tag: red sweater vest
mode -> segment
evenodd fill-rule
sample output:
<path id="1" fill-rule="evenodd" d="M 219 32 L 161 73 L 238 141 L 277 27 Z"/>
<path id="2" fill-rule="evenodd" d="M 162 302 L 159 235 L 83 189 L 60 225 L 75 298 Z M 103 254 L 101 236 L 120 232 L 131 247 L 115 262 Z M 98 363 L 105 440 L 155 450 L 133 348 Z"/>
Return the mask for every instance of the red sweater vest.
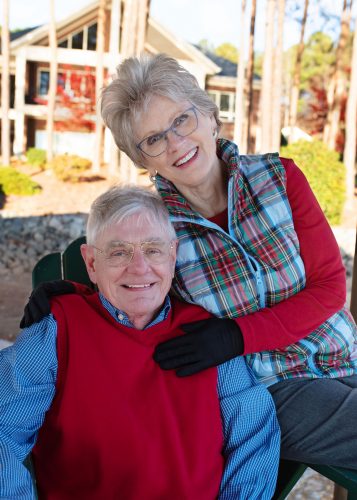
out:
<path id="1" fill-rule="evenodd" d="M 154 348 L 158 343 L 183 333 L 179 328 L 181 324 L 209 317 L 209 313 L 198 307 L 174 301 L 172 311 L 164 322 L 143 331 L 128 328 L 117 323 L 103 307 L 96 293 L 92 296 L 67 295 L 54 299 L 52 310 L 58 325 L 58 373 L 55 398 L 46 416 L 33 452 L 39 498 L 49 500 L 112 500 L 116 499 L 135 500 L 209 500 L 217 497 L 223 469 L 222 445 L 223 441 L 221 418 L 217 390 L 217 369 L 210 369 L 191 377 L 178 378 L 173 371 L 162 371 L 152 358 Z"/>

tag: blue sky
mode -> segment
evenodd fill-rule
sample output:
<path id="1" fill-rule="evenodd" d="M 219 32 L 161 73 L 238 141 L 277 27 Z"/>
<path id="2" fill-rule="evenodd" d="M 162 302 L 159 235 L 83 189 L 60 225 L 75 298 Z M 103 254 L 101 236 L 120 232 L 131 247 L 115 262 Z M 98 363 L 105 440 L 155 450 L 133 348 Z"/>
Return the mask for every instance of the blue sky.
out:
<path id="1" fill-rule="evenodd" d="M 237 46 L 239 45 L 240 12 L 240 0 L 151 0 L 151 15 L 168 29 L 178 36 L 192 43 L 196 43 L 202 39 L 207 39 L 215 46 L 227 41 Z M 48 23 L 49 15 L 49 0 L 10 0 L 10 28 L 20 28 Z M 60 20 L 92 2 L 88 0 L 55 0 L 56 18 Z M 265 2 L 258 0 L 258 9 L 256 23 L 256 50 L 263 50 L 264 44 L 264 10 Z M 285 28 L 285 48 L 299 42 L 299 24 L 295 21 L 286 19 Z M 321 27 L 314 11 L 314 5 L 317 1 L 312 1 L 307 35 Z M 340 13 L 342 0 L 319 0 L 319 4 L 324 4 L 332 12 Z M 303 6 L 304 0 L 299 0 Z M 355 1 L 355 12 L 357 4 Z"/>

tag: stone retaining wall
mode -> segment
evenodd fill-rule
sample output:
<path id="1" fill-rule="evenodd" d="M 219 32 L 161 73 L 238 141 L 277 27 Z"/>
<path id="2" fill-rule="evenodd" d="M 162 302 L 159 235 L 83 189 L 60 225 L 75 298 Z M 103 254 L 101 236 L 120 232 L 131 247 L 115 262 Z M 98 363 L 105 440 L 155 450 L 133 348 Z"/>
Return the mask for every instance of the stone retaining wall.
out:
<path id="1" fill-rule="evenodd" d="M 85 234 L 85 227 L 87 218 L 87 214 L 65 214 L 61 215 L 52 215 L 21 217 L 0 217 L 0 276 L 4 279 L 11 279 L 25 272 L 31 272 L 35 264 L 42 256 L 54 251 L 63 251 L 72 240 Z M 334 232 L 340 247 L 346 270 L 348 285 L 352 272 L 352 267 L 354 248 L 355 229 L 334 228 Z"/>
<path id="2" fill-rule="evenodd" d="M 31 272 L 37 261 L 43 256 L 51 252 L 62 251 L 67 247 L 70 242 L 76 238 L 85 234 L 85 228 L 87 217 L 85 214 L 65 214 L 63 215 L 49 215 L 24 217 L 0 218 L 0 277 L 7 279 L 12 279 L 20 276 L 25 272 Z"/>

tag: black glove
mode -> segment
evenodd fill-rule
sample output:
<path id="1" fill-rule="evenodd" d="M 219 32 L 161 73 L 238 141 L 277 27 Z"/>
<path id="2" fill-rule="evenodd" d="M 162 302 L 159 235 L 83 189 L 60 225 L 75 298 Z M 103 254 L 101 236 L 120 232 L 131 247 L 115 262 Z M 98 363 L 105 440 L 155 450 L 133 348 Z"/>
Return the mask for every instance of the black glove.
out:
<path id="1" fill-rule="evenodd" d="M 20 328 L 25 328 L 41 320 L 51 312 L 50 305 L 50 297 L 72 293 L 76 293 L 75 287 L 71 282 L 63 280 L 55 280 L 53 281 L 43 282 L 36 287 L 32 292 L 29 298 L 29 300 L 24 309 L 24 314 L 20 323 Z"/>
<path id="2" fill-rule="evenodd" d="M 210 367 L 216 366 L 242 354 L 244 349 L 244 343 L 242 334 L 240 328 L 233 320 L 229 319 L 210 318 L 208 319 L 182 325 L 181 328 L 186 334 L 174 338 L 160 344 L 156 347 L 153 358 L 160 366 L 164 370 L 176 369 L 176 374 L 181 377 L 191 375 Z"/>

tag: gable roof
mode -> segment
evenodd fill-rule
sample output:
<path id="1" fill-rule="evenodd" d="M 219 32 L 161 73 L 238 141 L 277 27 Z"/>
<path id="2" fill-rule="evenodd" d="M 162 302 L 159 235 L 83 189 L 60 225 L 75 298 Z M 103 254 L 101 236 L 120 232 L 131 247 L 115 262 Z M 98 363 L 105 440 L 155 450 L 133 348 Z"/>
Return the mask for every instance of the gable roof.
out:
<path id="1" fill-rule="evenodd" d="M 217 65 L 221 68 L 221 71 L 214 76 L 237 77 L 238 64 L 231 61 L 223 57 L 217 55 L 212 52 L 198 47 L 198 49 L 202 52 Z M 261 77 L 254 72 L 253 77 L 254 80 L 261 80 Z"/>
<path id="2" fill-rule="evenodd" d="M 10 32 L 10 42 L 11 42 L 21 37 L 34 30 L 38 28 L 40 26 L 36 26 L 34 27 L 30 27 L 12 32 Z"/>
<path id="3" fill-rule="evenodd" d="M 221 69 L 213 60 L 191 44 L 177 37 L 158 22 L 149 16 L 148 23 L 147 44 L 153 53 L 162 52 L 168 53 L 178 59 L 187 59 L 201 66 L 207 74 L 217 74 Z M 95 0 L 66 18 L 56 23 L 57 32 L 63 32 L 67 26 L 72 25 L 78 30 L 87 20 L 97 20 L 97 10 L 99 6 L 99 0 Z M 48 36 L 48 25 L 47 24 L 36 27 L 24 29 L 15 37 L 11 40 L 11 49 L 16 51 L 21 46 L 41 44 Z"/>
<path id="4" fill-rule="evenodd" d="M 223 57 L 219 56 L 208 50 L 203 49 L 196 45 L 198 51 L 199 50 L 215 63 L 215 64 L 219 66 L 221 70 L 216 76 L 222 76 L 237 77 L 237 64 Z"/>
<path id="5" fill-rule="evenodd" d="M 168 30 L 162 25 L 151 17 L 149 17 L 148 24 L 148 44 L 150 45 L 155 42 L 156 38 L 158 48 L 159 46 L 161 51 L 167 53 L 178 59 L 185 59 L 187 58 L 199 64 L 205 68 L 206 73 L 211 74 L 216 74 L 220 71 L 220 67 L 210 58 L 208 57 L 200 50 L 193 45 L 180 38 L 176 37 L 172 32 Z"/>
<path id="6" fill-rule="evenodd" d="M 22 30 L 25 32 L 23 36 L 17 38 L 11 42 L 11 48 L 14 49 L 27 45 L 35 45 L 48 36 L 48 24 L 44 24 L 37 27 L 37 28 L 30 30 Z M 81 9 L 70 15 L 60 21 L 56 22 L 57 32 L 63 28 L 67 25 L 80 21 L 84 18 L 87 18 L 92 12 L 94 15 L 99 5 L 99 1 L 97 0 L 92 2 Z"/>

